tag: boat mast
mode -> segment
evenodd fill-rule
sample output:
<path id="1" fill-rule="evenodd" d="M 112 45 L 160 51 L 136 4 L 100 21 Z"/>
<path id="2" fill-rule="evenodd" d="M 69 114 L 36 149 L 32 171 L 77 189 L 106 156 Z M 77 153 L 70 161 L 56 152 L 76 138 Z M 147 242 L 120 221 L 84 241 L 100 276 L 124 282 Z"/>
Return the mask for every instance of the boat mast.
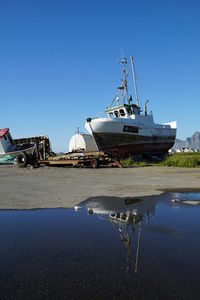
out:
<path id="1" fill-rule="evenodd" d="M 135 91 L 136 97 L 136 103 L 139 108 L 139 104 L 138 93 L 136 79 L 135 70 L 134 66 L 133 57 L 131 56 L 130 58 L 132 69 L 133 78 Z"/>
<path id="2" fill-rule="evenodd" d="M 128 74 L 127 76 L 125 65 L 126 63 L 127 65 L 127 60 L 123 55 L 122 58 L 120 62 L 120 64 L 121 64 L 124 66 L 122 67 L 124 78 L 122 81 L 122 85 L 117 89 L 119 90 L 123 90 L 123 104 L 125 104 L 125 92 L 127 95 L 127 99 L 129 98 L 128 93 L 127 78 Z"/>
<path id="3" fill-rule="evenodd" d="M 125 104 L 125 90 L 127 94 L 127 100 L 128 98 L 128 91 L 127 80 L 127 76 L 125 66 L 123 66 L 124 80 L 124 84 L 125 88 L 124 95 L 124 102 Z"/>

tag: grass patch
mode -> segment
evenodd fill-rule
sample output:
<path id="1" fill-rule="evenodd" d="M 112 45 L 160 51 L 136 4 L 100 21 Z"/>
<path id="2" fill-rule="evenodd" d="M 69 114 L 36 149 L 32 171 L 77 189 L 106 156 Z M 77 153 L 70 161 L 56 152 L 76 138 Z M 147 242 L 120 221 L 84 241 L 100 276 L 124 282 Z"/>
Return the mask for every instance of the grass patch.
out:
<path id="1" fill-rule="evenodd" d="M 181 167 L 190 167 L 188 168 L 200 167 L 200 153 L 176 153 L 173 155 L 168 156 L 165 160 L 159 163 L 158 165 L 172 167 L 170 166 Z"/>
<path id="2" fill-rule="evenodd" d="M 143 161 L 136 161 L 131 157 L 125 158 L 127 159 L 122 159 L 121 162 L 124 167 L 145 166 L 159 166 L 178 167 L 186 167 L 191 168 L 200 167 L 200 152 L 196 153 L 196 152 L 192 153 L 176 153 L 172 155 L 167 156 L 166 159 L 160 162 L 152 162 L 141 160 Z"/>
<path id="3" fill-rule="evenodd" d="M 133 157 L 127 157 L 129 158 L 123 159 L 121 160 L 121 164 L 125 167 L 130 167 L 139 166 L 143 167 L 141 166 L 147 166 L 152 165 L 149 162 L 145 161 L 137 161 L 132 158 Z"/>

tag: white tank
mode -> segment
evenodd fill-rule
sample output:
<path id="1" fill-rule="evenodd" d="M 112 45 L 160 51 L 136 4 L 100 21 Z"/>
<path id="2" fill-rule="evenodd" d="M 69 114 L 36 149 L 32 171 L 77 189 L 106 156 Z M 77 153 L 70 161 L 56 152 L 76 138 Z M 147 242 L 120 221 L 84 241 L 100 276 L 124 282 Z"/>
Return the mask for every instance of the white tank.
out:
<path id="1" fill-rule="evenodd" d="M 69 152 L 72 152 L 77 150 L 81 150 L 81 149 L 86 151 L 87 152 L 94 151 L 98 151 L 97 147 L 96 146 L 92 136 L 88 134 L 83 134 L 77 134 L 73 135 L 69 143 Z"/>

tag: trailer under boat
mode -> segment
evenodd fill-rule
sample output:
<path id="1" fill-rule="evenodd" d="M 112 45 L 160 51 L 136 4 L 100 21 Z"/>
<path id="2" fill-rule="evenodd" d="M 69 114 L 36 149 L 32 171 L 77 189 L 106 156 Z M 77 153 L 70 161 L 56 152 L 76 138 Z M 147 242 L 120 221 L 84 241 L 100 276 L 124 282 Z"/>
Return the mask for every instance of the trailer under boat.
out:
<path id="1" fill-rule="evenodd" d="M 51 149 L 49 138 L 46 136 L 41 136 L 39 137 L 29 138 L 25 139 L 21 139 L 20 142 L 24 142 L 28 141 L 30 142 L 34 142 L 34 150 L 32 154 L 28 155 L 23 151 L 18 154 L 16 158 L 16 162 L 19 168 L 24 168 L 28 166 L 38 167 L 42 165 L 51 166 L 63 166 L 82 167 L 86 167 L 97 168 L 102 166 L 123 167 L 119 161 L 115 160 L 107 153 L 99 151 L 92 151 L 88 152 L 83 150 L 81 151 L 70 152 L 63 155 L 56 155 Z"/>
<path id="2" fill-rule="evenodd" d="M 121 163 L 118 161 L 113 159 L 109 154 L 102 152 L 96 151 L 98 152 L 86 152 L 82 151 L 84 152 L 76 152 L 66 153 L 65 155 L 55 156 L 50 156 L 46 159 L 40 159 L 36 160 L 36 165 L 57 166 L 64 166 L 83 167 L 88 167 L 95 168 L 108 166 L 115 167 L 122 167 Z"/>
<path id="3" fill-rule="evenodd" d="M 48 136 L 44 135 L 40 136 L 35 136 L 16 139 L 12 139 L 8 128 L 0 129 L 0 164 L 10 164 L 15 162 L 19 168 L 24 168 L 28 166 L 38 166 L 42 165 L 53 166 L 65 166 L 84 167 L 88 167 L 97 168 L 100 166 L 116 166 L 120 167 L 121 165 L 119 161 L 115 160 L 107 153 L 99 151 L 92 151 L 78 150 L 61 155 L 57 156 L 51 149 L 51 145 Z"/>

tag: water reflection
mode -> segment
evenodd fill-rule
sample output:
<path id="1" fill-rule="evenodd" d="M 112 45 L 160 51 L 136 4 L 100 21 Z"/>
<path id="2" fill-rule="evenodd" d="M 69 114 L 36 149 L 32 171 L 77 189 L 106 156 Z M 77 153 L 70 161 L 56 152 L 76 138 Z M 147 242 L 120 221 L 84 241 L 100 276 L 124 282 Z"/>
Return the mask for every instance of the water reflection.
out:
<path id="1" fill-rule="evenodd" d="M 125 247 L 127 251 L 126 264 L 125 268 L 127 272 L 134 270 L 135 274 L 138 270 L 140 248 L 141 244 L 142 228 L 142 224 L 144 221 L 148 225 L 150 218 L 154 218 L 156 205 L 161 199 L 163 197 L 159 195 L 160 196 L 132 197 L 128 197 L 124 198 L 118 197 L 98 197 L 90 198 L 83 202 L 79 204 L 79 208 L 80 206 L 86 207 L 90 215 L 95 214 L 101 218 L 103 217 L 111 223 L 114 230 L 119 236 L 122 243 Z"/>
<path id="2" fill-rule="evenodd" d="M 176 205 L 184 204 L 187 205 L 199 205 L 200 203 L 200 193 L 173 193 L 173 198 L 171 202 L 172 202 Z"/>
<path id="3" fill-rule="evenodd" d="M 189 204 L 188 200 L 199 204 L 200 198 L 200 193 L 173 193 L 147 197 L 92 197 L 78 205 L 82 208 L 76 212 L 72 209 L 60 209 L 20 210 L 0 210 L 0 299 L 119 299 L 198 299 L 200 294 L 200 267 L 199 260 L 200 238 L 200 205 Z"/>
<path id="4" fill-rule="evenodd" d="M 111 223 L 114 230 L 118 235 L 127 252 L 125 268 L 127 272 L 131 271 L 138 272 L 140 251 L 142 240 L 142 229 L 143 223 L 148 224 L 155 218 L 156 205 L 161 202 L 168 205 L 177 207 L 181 205 L 200 205 L 200 193 L 175 193 L 167 194 L 163 193 L 163 194 L 156 196 L 130 197 L 93 197 L 81 202 L 78 206 L 79 208 L 86 207 L 89 215 L 96 214 L 99 218 L 103 218 Z M 172 232 L 176 231 L 172 228 L 161 228 L 154 225 L 150 226 L 151 232 Z"/>

